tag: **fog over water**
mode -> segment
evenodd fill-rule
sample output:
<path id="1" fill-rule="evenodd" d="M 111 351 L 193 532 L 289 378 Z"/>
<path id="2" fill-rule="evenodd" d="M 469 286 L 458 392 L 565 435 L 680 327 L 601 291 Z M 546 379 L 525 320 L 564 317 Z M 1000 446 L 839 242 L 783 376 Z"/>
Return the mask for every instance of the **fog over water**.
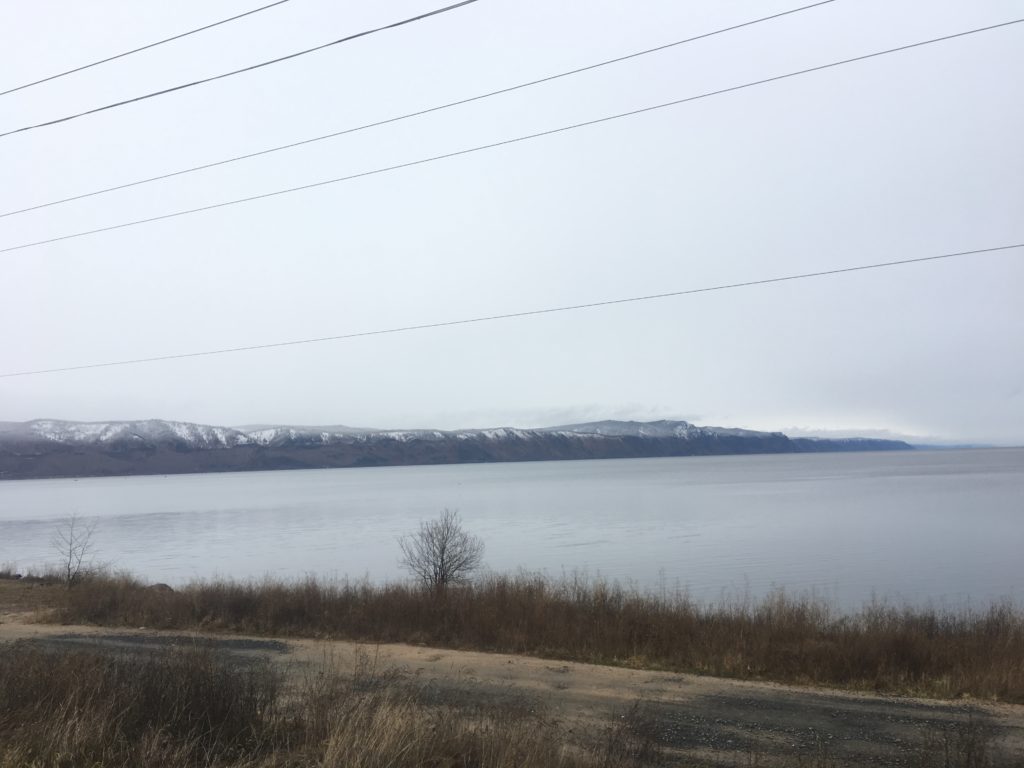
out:
<path id="1" fill-rule="evenodd" d="M 845 608 L 854 608 L 875 595 L 899 602 L 983 605 L 996 598 L 1022 599 L 1024 449 L 927 452 L 747 456 L 410 467 L 0 482 L 0 559 L 24 568 L 54 561 L 48 542 L 56 523 L 71 513 L 96 519 L 95 541 L 100 558 L 152 580 L 180 583 L 196 577 L 300 577 L 306 574 L 384 580 L 399 578 L 397 537 L 446 508 L 459 509 L 467 529 L 486 540 L 486 564 L 497 572 L 540 571 L 553 576 L 577 572 L 629 582 L 643 589 L 685 588 L 700 599 L 763 594 L 777 586 L 796 593 L 811 591 Z"/>

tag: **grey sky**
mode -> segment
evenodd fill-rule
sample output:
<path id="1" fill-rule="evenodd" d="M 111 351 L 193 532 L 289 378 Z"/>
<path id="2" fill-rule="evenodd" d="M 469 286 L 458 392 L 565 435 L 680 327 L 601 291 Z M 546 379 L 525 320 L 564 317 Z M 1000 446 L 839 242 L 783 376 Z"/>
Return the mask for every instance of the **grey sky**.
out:
<path id="1" fill-rule="evenodd" d="M 232 208 L 2 255 L 2 372 L 288 340 L 578 303 L 1024 242 L 1024 24 L 510 147 Z M 763 429 L 883 430 L 963 441 L 1024 443 L 1024 249 L 957 260 L 549 316 L 217 357 L 0 380 L 0 420 L 166 418 L 212 423 L 335 423 L 383 427 L 533 426 L 597 418 L 674 418 Z M 569 69 L 801 5 L 794 2 L 516 2 L 484 0 L 464 9 L 248 74 L 0 141 L 2 211 L 358 125 Z M 389 165 L 615 113 L 847 57 L 1024 16 L 1024 2 L 840 0 L 824 7 L 510 95 L 252 161 L 0 221 L 1 247 Z M 441 2 L 340 3 L 295 0 L 237 23 L 0 99 L 0 132 L 248 64 L 441 6 Z M 65 1 L 0 5 L 0 90 L 255 7 L 255 0 L 155 3 Z"/>

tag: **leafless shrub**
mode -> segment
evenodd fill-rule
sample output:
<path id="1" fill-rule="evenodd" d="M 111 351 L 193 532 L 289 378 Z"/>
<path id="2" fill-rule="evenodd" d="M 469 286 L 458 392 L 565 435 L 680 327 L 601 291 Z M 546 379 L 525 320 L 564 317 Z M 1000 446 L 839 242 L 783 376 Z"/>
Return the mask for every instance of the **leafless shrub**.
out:
<path id="1" fill-rule="evenodd" d="M 438 519 L 421 523 L 418 532 L 398 538 L 402 554 L 400 565 L 407 570 L 425 586 L 439 592 L 443 591 L 451 584 L 463 582 L 483 564 L 484 545 L 483 540 L 463 530 L 458 512 L 445 509 Z"/>
<path id="2" fill-rule="evenodd" d="M 51 547 L 59 557 L 59 569 L 61 581 L 70 589 L 95 572 L 99 567 L 95 560 L 95 548 L 93 537 L 96 527 L 96 521 L 86 521 L 73 514 L 55 529 L 51 538 Z"/>

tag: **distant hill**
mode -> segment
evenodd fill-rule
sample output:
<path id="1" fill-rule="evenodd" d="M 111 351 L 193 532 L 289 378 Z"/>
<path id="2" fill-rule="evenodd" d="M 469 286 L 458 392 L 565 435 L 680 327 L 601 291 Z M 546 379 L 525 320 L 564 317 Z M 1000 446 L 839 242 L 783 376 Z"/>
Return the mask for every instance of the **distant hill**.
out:
<path id="1" fill-rule="evenodd" d="M 912 450 L 912 446 L 901 441 L 858 438 L 831 439 L 791 438 L 782 433 L 696 426 L 684 421 L 604 421 L 527 430 L 507 428 L 458 430 L 371 430 L 339 426 L 319 427 L 262 425 L 233 428 L 161 420 L 96 422 L 36 420 L 22 423 L 0 422 L 0 479 L 13 479 L 407 465 L 779 453 L 893 450 Z"/>

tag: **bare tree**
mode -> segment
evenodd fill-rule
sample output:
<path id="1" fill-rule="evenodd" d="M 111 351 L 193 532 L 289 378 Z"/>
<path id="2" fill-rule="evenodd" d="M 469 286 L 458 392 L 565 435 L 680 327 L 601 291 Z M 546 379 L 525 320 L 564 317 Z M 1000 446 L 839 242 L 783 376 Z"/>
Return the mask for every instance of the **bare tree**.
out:
<path id="1" fill-rule="evenodd" d="M 427 587 L 439 592 L 444 591 L 448 585 L 466 581 L 472 572 L 481 567 L 483 561 L 484 545 L 482 539 L 463 530 L 460 517 L 457 512 L 445 509 L 439 518 L 421 523 L 417 533 L 404 535 L 398 539 L 402 554 L 399 563 Z"/>
<path id="2" fill-rule="evenodd" d="M 62 580 L 69 589 L 77 584 L 94 571 L 96 566 L 94 561 L 95 549 L 92 539 L 96 526 L 96 521 L 86 522 L 76 515 L 72 515 L 56 528 L 51 539 L 51 546 L 60 558 L 59 568 Z"/>

